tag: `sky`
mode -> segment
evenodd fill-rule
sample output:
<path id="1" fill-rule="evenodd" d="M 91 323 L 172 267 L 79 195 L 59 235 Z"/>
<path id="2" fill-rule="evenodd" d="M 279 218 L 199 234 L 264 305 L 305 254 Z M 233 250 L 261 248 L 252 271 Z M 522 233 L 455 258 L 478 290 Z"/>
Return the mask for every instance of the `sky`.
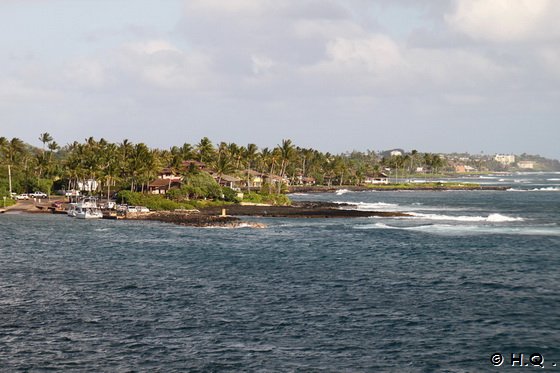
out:
<path id="1" fill-rule="evenodd" d="M 334 153 L 399 148 L 423 152 L 514 153 L 530 153 L 560 160 L 560 1 L 550 0 L 61 0 L 0 0 L 0 136 L 17 137 L 39 147 L 39 134 L 48 131 L 61 146 L 93 136 L 115 142 L 125 139 L 160 148 L 198 142 L 207 135 L 214 142 L 256 143 L 259 147 L 273 147 L 289 138 L 297 145 Z"/>

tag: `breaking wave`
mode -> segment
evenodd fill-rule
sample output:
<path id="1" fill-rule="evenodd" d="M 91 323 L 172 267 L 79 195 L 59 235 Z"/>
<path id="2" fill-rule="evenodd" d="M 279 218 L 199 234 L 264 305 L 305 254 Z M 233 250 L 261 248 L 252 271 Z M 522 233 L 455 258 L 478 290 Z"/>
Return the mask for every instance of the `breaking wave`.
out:
<path id="1" fill-rule="evenodd" d="M 510 188 L 505 191 L 520 192 L 548 192 L 553 191 L 551 192 L 556 192 L 560 191 L 560 187 L 540 187 L 542 188 L 524 189 Z"/>
<path id="2" fill-rule="evenodd" d="M 342 204 L 347 204 L 353 206 L 358 210 L 369 211 L 383 211 L 387 210 L 392 211 L 400 211 L 403 209 L 398 204 L 379 202 L 368 203 L 364 202 L 358 202 L 354 203 L 352 202 L 336 201 L 333 203 Z"/>
<path id="3" fill-rule="evenodd" d="M 520 217 L 512 217 L 496 213 L 492 213 L 485 217 L 483 216 L 455 216 L 434 214 L 414 213 L 410 213 L 413 217 L 425 220 L 450 221 L 473 222 L 491 222 L 496 223 L 501 222 L 505 222 L 524 221 L 524 219 Z"/>
<path id="4" fill-rule="evenodd" d="M 393 226 L 382 223 L 376 223 L 365 225 L 355 226 L 354 229 L 366 230 L 381 229 L 396 230 L 420 232 L 439 235 L 457 236 L 489 234 L 527 235 L 532 236 L 536 235 L 549 236 L 560 236 L 560 231 L 556 225 L 555 227 L 549 226 L 519 227 L 488 225 L 464 225 L 442 224 L 430 224 L 415 226 Z"/>
<path id="5" fill-rule="evenodd" d="M 375 202 L 354 202 L 338 201 L 334 201 L 334 203 L 341 204 L 346 204 L 350 206 L 354 209 L 362 211 L 396 211 L 400 212 L 419 211 L 464 211 L 465 208 L 457 207 L 453 207 L 445 206 L 447 207 L 435 206 L 427 206 L 419 202 L 414 202 L 408 205 L 403 206 L 395 203 Z"/>

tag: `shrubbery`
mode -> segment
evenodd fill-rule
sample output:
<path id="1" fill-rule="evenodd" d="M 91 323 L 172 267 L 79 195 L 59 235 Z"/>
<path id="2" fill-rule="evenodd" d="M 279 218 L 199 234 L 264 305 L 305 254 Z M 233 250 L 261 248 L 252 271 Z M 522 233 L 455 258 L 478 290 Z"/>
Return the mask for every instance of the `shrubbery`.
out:
<path id="1" fill-rule="evenodd" d="M 126 204 L 131 205 L 136 205 L 145 206 L 152 210 L 171 210 L 185 208 L 192 208 L 192 206 L 186 204 L 180 203 L 167 199 L 161 195 L 146 194 L 134 192 L 124 190 L 117 193 L 117 202 Z"/>
<path id="2" fill-rule="evenodd" d="M 257 203 L 261 204 L 282 205 L 290 205 L 291 201 L 286 195 L 282 194 L 270 194 L 250 192 L 245 194 L 244 195 L 243 202 Z"/>

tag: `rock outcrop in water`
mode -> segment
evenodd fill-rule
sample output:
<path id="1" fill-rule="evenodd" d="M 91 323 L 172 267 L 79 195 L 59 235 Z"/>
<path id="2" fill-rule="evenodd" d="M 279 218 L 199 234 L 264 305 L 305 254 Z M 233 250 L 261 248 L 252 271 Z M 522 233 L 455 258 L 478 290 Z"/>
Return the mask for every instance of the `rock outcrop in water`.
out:
<path id="1" fill-rule="evenodd" d="M 127 215 L 127 219 L 162 221 L 185 226 L 204 227 L 241 228 L 243 227 L 260 228 L 267 227 L 263 223 L 242 221 L 239 216 L 292 218 L 349 218 L 378 216 L 387 217 L 395 217 L 410 216 L 406 213 L 396 212 L 362 211 L 350 208 L 340 209 L 348 205 L 324 202 L 298 202 L 291 206 L 234 205 L 223 207 L 208 207 L 195 212 L 191 211 L 187 212 L 169 212 L 169 211 Z M 225 207 L 226 216 L 222 216 L 222 211 Z"/>

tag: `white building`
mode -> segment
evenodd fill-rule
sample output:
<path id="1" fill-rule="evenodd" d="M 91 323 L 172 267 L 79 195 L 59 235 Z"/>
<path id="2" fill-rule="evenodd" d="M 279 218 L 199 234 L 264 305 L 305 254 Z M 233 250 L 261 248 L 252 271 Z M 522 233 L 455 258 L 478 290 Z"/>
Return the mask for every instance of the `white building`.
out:
<path id="1" fill-rule="evenodd" d="M 518 163 L 517 161 L 517 166 L 522 169 L 534 169 L 534 162 L 532 161 L 519 161 Z"/>
<path id="2" fill-rule="evenodd" d="M 98 187 L 98 183 L 96 180 L 92 179 L 88 179 L 86 180 L 82 180 L 77 182 L 78 190 L 91 192 L 96 191 Z"/>
<path id="3" fill-rule="evenodd" d="M 515 155 L 507 154 L 496 154 L 494 158 L 494 160 L 502 164 L 503 165 L 507 165 L 515 163 Z"/>

